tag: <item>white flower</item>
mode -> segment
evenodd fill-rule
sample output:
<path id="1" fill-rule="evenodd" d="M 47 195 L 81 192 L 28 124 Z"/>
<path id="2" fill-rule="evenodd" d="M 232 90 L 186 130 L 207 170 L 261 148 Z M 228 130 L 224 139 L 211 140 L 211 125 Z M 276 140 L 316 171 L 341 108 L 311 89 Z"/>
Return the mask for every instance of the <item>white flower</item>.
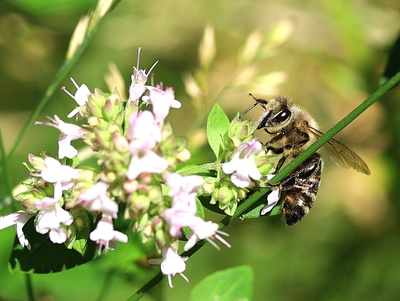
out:
<path id="1" fill-rule="evenodd" d="M 61 199 L 62 191 L 70 189 L 74 184 L 73 180 L 79 178 L 80 174 L 80 170 L 71 167 L 66 165 L 61 165 L 61 163 L 55 159 L 51 157 L 47 157 L 44 161 L 46 167 L 40 168 L 42 172 L 38 175 L 44 180 L 50 183 L 54 183 L 54 198 L 57 200 Z"/>
<path id="2" fill-rule="evenodd" d="M 196 217 L 191 220 L 191 224 L 187 225 L 192 232 L 187 236 L 188 240 L 184 247 L 185 252 L 186 251 L 192 248 L 198 241 L 202 240 L 206 240 L 219 251 L 219 247 L 212 239 L 216 238 L 222 243 L 229 248 L 232 246 L 225 240 L 219 234 L 226 236 L 228 236 L 228 234 L 217 229 L 219 228 L 218 224 L 208 221 L 207 222 L 196 216 Z"/>
<path id="3" fill-rule="evenodd" d="M 186 268 L 185 260 L 186 262 L 189 257 L 182 257 L 178 255 L 176 249 L 168 247 L 163 249 L 162 253 L 164 258 L 161 261 L 161 270 L 163 274 L 167 276 L 170 288 L 173 288 L 172 280 L 172 276 L 179 274 L 188 282 L 189 282 L 188 278 L 183 274 Z M 160 260 L 158 259 L 150 259 L 148 263 L 154 264 L 158 264 Z"/>
<path id="4" fill-rule="evenodd" d="M 127 173 L 127 178 L 130 180 L 136 179 L 141 173 L 160 173 L 166 169 L 167 169 L 169 165 L 167 161 L 152 151 L 147 151 L 146 153 L 133 155 L 130 162 Z"/>
<path id="5" fill-rule="evenodd" d="M 56 128 L 61 132 L 58 138 L 59 150 L 58 155 L 59 159 L 68 158 L 73 158 L 77 155 L 78 151 L 71 145 L 71 141 L 85 137 L 88 132 L 77 125 L 69 123 L 66 123 L 60 119 L 56 114 L 53 119 L 49 118 L 51 122 L 35 122 L 35 124 L 46 125 Z"/>
<path id="6" fill-rule="evenodd" d="M 107 191 L 110 185 L 104 182 L 99 181 L 90 188 L 85 192 L 79 195 L 78 199 L 79 199 L 83 207 L 90 211 L 97 211 L 115 218 L 117 217 L 118 209 L 118 204 L 114 201 L 109 198 Z"/>
<path id="7" fill-rule="evenodd" d="M 158 62 L 155 62 L 148 72 L 146 74 L 146 71 L 142 69 L 139 69 L 140 54 L 141 48 L 138 49 L 137 67 L 133 67 L 133 73 L 131 77 L 131 84 L 129 88 L 129 100 L 132 101 L 138 101 L 141 96 L 142 96 L 146 89 L 145 83 L 147 82 L 147 79 L 152 70 Z"/>
<path id="8" fill-rule="evenodd" d="M 181 108 L 181 103 L 177 100 L 175 98 L 174 92 L 173 88 L 166 88 L 165 92 L 162 89 L 162 85 L 158 87 L 148 87 L 150 94 L 149 96 L 145 96 L 141 99 L 146 102 L 152 104 L 153 108 L 153 112 L 157 123 L 162 123 L 168 114 L 169 114 L 170 108 Z"/>
<path id="9" fill-rule="evenodd" d="M 41 201 L 36 201 L 34 204 L 36 208 L 40 210 L 36 220 L 36 230 L 38 233 L 45 234 L 50 231 L 49 236 L 50 240 L 54 243 L 60 244 L 65 242 L 67 238 L 67 230 L 60 225 L 70 226 L 73 222 L 73 218 L 71 214 L 60 206 L 57 200 L 48 197 L 44 197 Z"/>
<path id="10" fill-rule="evenodd" d="M 88 100 L 88 96 L 92 94 L 87 86 L 88 85 L 83 84 L 80 86 L 76 83 L 72 77 L 70 78 L 77 90 L 74 96 L 69 92 L 67 91 L 65 87 L 61 87 L 68 95 L 74 99 L 79 106 L 85 106 Z M 79 113 L 78 109 L 76 108 L 66 116 L 70 118 L 74 116 Z"/>
<path id="11" fill-rule="evenodd" d="M 251 182 L 250 177 L 254 180 L 261 180 L 261 175 L 256 166 L 254 159 L 254 155 L 258 154 L 261 151 L 262 147 L 261 143 L 255 138 L 241 144 L 238 148 L 231 161 L 223 164 L 222 168 L 225 174 L 232 174 L 231 177 L 232 182 L 239 188 L 244 188 L 248 186 Z"/>
<path id="12" fill-rule="evenodd" d="M 32 216 L 32 214 L 23 211 L 20 211 L 13 213 L 3 217 L 0 217 L 0 230 L 7 228 L 7 227 L 15 225 L 16 230 L 18 239 L 22 247 L 27 247 L 30 251 L 31 247 L 31 246 L 29 242 L 25 236 L 22 229 L 25 224 Z"/>
<path id="13" fill-rule="evenodd" d="M 131 180 L 135 179 L 142 173 L 160 173 L 166 169 L 169 165 L 165 159 L 157 155 L 152 149 L 156 144 L 157 142 L 161 141 L 161 130 L 159 126 L 155 124 L 154 115 L 147 110 L 131 116 L 130 123 L 128 130 L 127 137 L 130 141 L 129 146 L 129 151 L 132 156 L 127 173 L 127 178 Z"/>
<path id="14" fill-rule="evenodd" d="M 96 229 L 90 233 L 90 239 L 98 244 L 99 244 L 99 254 L 101 254 L 102 248 L 111 249 L 115 249 L 117 245 L 116 245 L 115 241 L 126 243 L 128 242 L 128 236 L 114 229 L 111 216 L 104 214 L 101 219 L 97 224 Z"/>
<path id="15" fill-rule="evenodd" d="M 195 175 L 186 176 L 182 176 L 176 173 L 168 173 L 165 177 L 166 183 L 170 189 L 169 195 L 173 198 L 173 207 L 186 207 L 193 215 L 197 212 L 196 202 L 196 198 L 197 192 L 200 187 L 204 182 L 203 178 L 199 176 Z"/>

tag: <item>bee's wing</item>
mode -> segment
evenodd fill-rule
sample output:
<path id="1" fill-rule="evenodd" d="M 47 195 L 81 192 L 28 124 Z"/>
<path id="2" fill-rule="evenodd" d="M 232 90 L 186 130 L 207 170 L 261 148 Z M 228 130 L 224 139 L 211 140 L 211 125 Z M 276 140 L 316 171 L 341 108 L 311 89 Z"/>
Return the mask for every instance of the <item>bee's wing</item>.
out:
<path id="1" fill-rule="evenodd" d="M 370 171 L 367 165 L 360 156 L 350 149 L 341 143 L 331 138 L 324 146 L 333 162 L 342 167 L 356 170 L 357 171 L 369 175 Z M 315 134 L 318 139 L 325 134 L 316 129 L 310 127 L 310 130 Z"/>

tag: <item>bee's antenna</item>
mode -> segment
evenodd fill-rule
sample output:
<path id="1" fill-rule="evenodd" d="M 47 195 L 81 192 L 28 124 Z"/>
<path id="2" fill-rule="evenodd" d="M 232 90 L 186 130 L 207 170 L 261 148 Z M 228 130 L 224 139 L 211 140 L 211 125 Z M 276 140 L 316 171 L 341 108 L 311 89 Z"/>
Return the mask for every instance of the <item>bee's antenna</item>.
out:
<path id="1" fill-rule="evenodd" d="M 241 114 L 240 114 L 239 118 L 242 118 L 243 116 L 257 105 L 259 104 L 261 106 L 265 109 L 265 106 L 264 105 L 268 102 L 262 99 L 258 99 L 255 97 L 254 97 L 252 93 L 249 93 L 249 97 L 250 96 L 257 102 L 255 103 L 248 108 Z"/>
<path id="2" fill-rule="evenodd" d="M 255 103 L 248 108 L 242 113 L 240 114 L 239 118 L 242 118 L 243 116 L 257 105 L 260 103 L 257 102 Z"/>
<path id="3" fill-rule="evenodd" d="M 254 97 L 252 93 L 249 93 L 249 97 L 250 95 L 257 103 L 258 99 Z"/>

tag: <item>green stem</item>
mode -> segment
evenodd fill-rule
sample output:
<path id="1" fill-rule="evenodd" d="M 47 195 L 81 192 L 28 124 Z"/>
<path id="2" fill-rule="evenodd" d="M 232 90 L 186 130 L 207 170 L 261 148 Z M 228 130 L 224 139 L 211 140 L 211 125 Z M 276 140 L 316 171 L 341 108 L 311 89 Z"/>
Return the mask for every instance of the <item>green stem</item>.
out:
<path id="1" fill-rule="evenodd" d="M 149 290 L 160 282 L 164 277 L 164 276 L 161 272 L 157 274 L 140 289 L 133 295 L 128 299 L 126 300 L 129 301 L 136 301 L 141 299 Z"/>
<path id="2" fill-rule="evenodd" d="M 25 277 L 27 291 L 28 299 L 29 301 L 33 301 L 35 300 L 33 288 L 32 281 L 32 275 L 30 274 L 26 274 Z"/>

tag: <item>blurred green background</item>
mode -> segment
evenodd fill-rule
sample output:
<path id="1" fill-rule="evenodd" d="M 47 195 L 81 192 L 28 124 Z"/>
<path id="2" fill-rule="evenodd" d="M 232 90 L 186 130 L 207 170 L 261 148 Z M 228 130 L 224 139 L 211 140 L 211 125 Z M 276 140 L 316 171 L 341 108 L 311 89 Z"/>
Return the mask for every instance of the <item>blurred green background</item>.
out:
<path id="1" fill-rule="evenodd" d="M 214 100 L 237 67 L 237 52 L 253 31 L 265 32 L 283 20 L 290 20 L 293 32 L 288 41 L 258 65 L 260 73 L 283 72 L 285 80 L 276 91 L 258 97 L 268 97 L 279 94 L 294 98 L 295 102 L 307 108 L 320 123 L 322 129 L 326 131 L 375 90 L 386 63 L 388 52 L 399 34 L 400 24 L 400 2 L 396 0 L 344 1 L 313 0 L 249 1 L 206 0 L 190 1 L 144 1 L 132 0 L 122 2 L 107 16 L 90 45 L 70 74 L 78 83 L 107 90 L 104 78 L 111 62 L 117 66 L 128 84 L 136 59 L 137 47 L 142 47 L 141 67 L 148 68 L 158 59 L 155 81 L 174 88 L 184 108 L 174 111 L 170 117 L 176 134 L 189 136 L 191 150 L 205 143 L 202 131 L 192 127 L 193 119 L 203 120 L 186 94 L 183 78 L 198 68 L 198 49 L 206 24 L 215 28 L 217 55 L 209 74 L 210 100 Z M 375 104 L 340 134 L 337 138 L 361 155 L 371 168 L 372 176 L 366 176 L 337 167 L 327 159 L 317 202 L 309 215 L 295 227 L 287 228 L 279 217 L 237 221 L 226 229 L 232 248 L 218 251 L 207 245 L 189 260 L 185 274 L 191 281 L 187 285 L 180 276 L 174 277 L 175 288 L 170 290 L 165 281 L 143 300 L 187 300 L 193 286 L 211 273 L 237 265 L 250 265 L 254 270 L 254 300 L 400 300 L 400 187 L 397 182 L 400 176 L 400 94 L 397 87 Z M 11 147 L 19 131 L 37 104 L 63 61 L 71 35 L 80 17 L 94 6 L 94 1 L 66 0 L 2 0 L 0 4 L 0 127 L 7 149 Z M 140 273 L 132 261 L 132 267 L 107 273 L 111 262 L 126 255 L 122 245 L 117 250 L 86 265 L 58 274 L 33 276 L 33 283 L 40 300 L 96 300 L 105 282 L 110 285 L 108 292 L 102 294 L 102 300 L 125 300 L 147 281 L 158 268 Z M 14 185 L 29 175 L 22 163 L 29 153 L 38 154 L 43 149 L 55 154 L 57 150 L 57 131 L 42 127 L 31 127 L 10 163 Z M 0 231 L 0 300 L 27 300 L 23 275 L 8 273 L 7 262 L 14 237 L 13 228 Z M 248 85 L 222 94 L 217 100 L 231 117 L 251 104 Z M 73 101 L 60 88 L 42 113 L 48 115 L 58 114 L 63 119 L 74 107 Z M 213 159 L 197 156 L 194 150 L 195 161 L 208 162 Z M 70 91 L 75 91 L 67 77 L 63 83 Z M 4 197 L 4 178 L 0 178 L 0 195 Z M 248 116 L 254 120 L 261 112 L 255 109 Z M 10 213 L 6 208 L 0 211 L 2 215 Z M 221 217 L 208 215 L 216 221 Z"/>

